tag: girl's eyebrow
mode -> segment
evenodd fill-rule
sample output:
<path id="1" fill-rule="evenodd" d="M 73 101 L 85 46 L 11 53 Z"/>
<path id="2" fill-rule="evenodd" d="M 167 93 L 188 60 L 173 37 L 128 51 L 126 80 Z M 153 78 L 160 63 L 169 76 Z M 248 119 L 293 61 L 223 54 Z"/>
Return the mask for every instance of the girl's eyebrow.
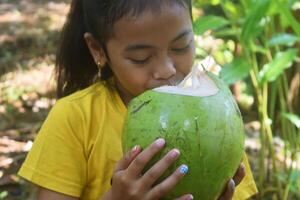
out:
<path id="1" fill-rule="evenodd" d="M 129 52 L 137 50 L 145 49 L 149 49 L 154 48 L 154 46 L 146 44 L 131 44 L 133 45 L 129 45 L 125 48 L 125 52 Z M 192 33 L 192 30 L 191 29 L 187 29 L 185 30 L 184 30 L 177 35 L 172 41 L 173 42 L 177 41 L 178 40 L 191 33 Z"/>
<path id="2" fill-rule="evenodd" d="M 189 34 L 193 32 L 192 31 L 191 29 L 188 29 L 184 30 L 177 35 L 172 41 L 173 42 L 174 42 Z"/>
<path id="3" fill-rule="evenodd" d="M 125 52 L 129 52 L 137 50 L 146 49 L 154 48 L 155 47 L 150 45 L 144 44 L 132 44 L 134 45 L 129 45 L 125 48 Z"/>

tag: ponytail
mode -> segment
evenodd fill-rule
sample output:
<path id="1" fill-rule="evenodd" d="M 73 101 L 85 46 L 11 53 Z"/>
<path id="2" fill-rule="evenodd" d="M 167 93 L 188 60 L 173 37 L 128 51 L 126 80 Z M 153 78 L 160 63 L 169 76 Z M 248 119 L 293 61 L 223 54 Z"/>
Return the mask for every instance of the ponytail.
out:
<path id="1" fill-rule="evenodd" d="M 80 89 L 82 89 L 90 85 L 95 79 L 97 72 L 97 67 L 92 57 L 86 44 L 83 36 L 86 31 L 86 27 L 84 21 L 83 0 L 73 0 L 71 6 L 66 22 L 63 27 L 60 38 L 59 46 L 57 51 L 56 60 L 57 93 L 57 99 L 68 95 Z"/>

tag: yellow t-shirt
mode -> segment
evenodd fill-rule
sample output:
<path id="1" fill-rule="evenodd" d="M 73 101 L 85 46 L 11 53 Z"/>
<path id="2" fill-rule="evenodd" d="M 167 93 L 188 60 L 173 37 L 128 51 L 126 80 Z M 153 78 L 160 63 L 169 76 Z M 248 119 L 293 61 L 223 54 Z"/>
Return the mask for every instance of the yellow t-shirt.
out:
<path id="1" fill-rule="evenodd" d="M 82 200 L 97 200 L 111 187 L 110 181 L 115 163 L 122 157 L 121 136 L 126 109 L 115 88 L 112 83 L 103 81 L 95 84 L 85 89 L 72 94 L 57 101 L 57 102 L 50 112 L 35 140 L 34 144 L 19 172 L 20 176 L 42 187 L 71 196 L 78 197 Z M 243 181 L 236 189 L 234 200 L 242 200 L 246 199 L 257 192 L 257 190 L 247 160 L 245 160 L 247 174 Z"/>

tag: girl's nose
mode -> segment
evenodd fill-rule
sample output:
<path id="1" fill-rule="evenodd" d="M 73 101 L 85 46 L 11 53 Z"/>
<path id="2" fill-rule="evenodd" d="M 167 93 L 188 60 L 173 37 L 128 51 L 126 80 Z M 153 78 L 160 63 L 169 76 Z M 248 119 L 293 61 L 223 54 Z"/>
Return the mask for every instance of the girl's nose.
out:
<path id="1" fill-rule="evenodd" d="M 157 66 L 154 71 L 153 76 L 156 79 L 168 79 L 175 75 L 176 73 L 176 69 L 174 64 L 171 59 L 166 59 L 165 61 L 158 65 Z"/>

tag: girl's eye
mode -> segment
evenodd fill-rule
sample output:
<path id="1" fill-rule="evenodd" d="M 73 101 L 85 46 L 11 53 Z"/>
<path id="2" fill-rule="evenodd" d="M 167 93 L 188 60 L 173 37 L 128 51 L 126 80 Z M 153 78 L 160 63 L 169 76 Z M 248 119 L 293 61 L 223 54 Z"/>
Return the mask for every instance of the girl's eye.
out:
<path id="1" fill-rule="evenodd" d="M 172 48 L 172 51 L 180 53 L 184 52 L 190 48 L 190 44 L 188 44 L 188 45 L 182 48 Z"/>
<path id="2" fill-rule="evenodd" d="M 151 57 L 147 57 L 144 59 L 130 59 L 132 63 L 133 62 L 135 64 L 145 64 L 150 58 Z"/>
<path id="3" fill-rule="evenodd" d="M 193 43 L 194 40 L 191 40 L 185 47 L 181 48 L 172 48 L 171 50 L 178 53 L 184 53 L 190 48 L 192 43 Z"/>

